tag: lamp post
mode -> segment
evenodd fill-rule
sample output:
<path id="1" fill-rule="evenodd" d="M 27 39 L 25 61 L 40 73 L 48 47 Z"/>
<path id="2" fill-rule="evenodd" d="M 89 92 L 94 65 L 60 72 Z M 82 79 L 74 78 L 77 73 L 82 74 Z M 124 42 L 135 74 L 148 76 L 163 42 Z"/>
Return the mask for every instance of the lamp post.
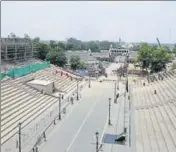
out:
<path id="1" fill-rule="evenodd" d="M 78 78 L 77 81 L 77 100 L 79 100 L 78 89 Z"/>
<path id="2" fill-rule="evenodd" d="M 19 128 L 19 152 L 21 152 L 21 124 L 20 122 L 18 126 Z"/>
<path id="3" fill-rule="evenodd" d="M 96 139 L 96 152 L 100 151 L 99 150 L 99 132 L 97 132 L 95 133 Z"/>
<path id="4" fill-rule="evenodd" d="M 116 83 L 115 81 L 114 92 L 114 103 L 116 103 Z"/>
<path id="5" fill-rule="evenodd" d="M 110 116 L 111 106 L 111 98 L 109 98 L 109 119 L 108 124 L 111 125 L 111 120 L 110 118 L 111 114 Z"/>
<path id="6" fill-rule="evenodd" d="M 59 120 L 61 120 L 61 94 L 59 94 Z"/>
<path id="7" fill-rule="evenodd" d="M 90 84 L 90 73 L 89 76 L 89 89 L 91 87 Z"/>
<path id="8" fill-rule="evenodd" d="M 128 76 L 127 74 L 126 83 L 126 92 L 128 92 Z"/>

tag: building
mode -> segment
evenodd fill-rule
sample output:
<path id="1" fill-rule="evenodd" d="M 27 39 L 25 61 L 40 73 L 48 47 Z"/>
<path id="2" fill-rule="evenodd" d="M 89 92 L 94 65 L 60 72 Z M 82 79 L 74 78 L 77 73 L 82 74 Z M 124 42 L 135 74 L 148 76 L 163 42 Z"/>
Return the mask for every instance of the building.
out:
<path id="1" fill-rule="evenodd" d="M 30 39 L 20 38 L 1 38 L 1 56 L 2 62 L 5 61 L 13 61 L 11 62 L 18 61 L 24 61 L 34 57 L 36 53 L 36 47 Z"/>
<path id="2" fill-rule="evenodd" d="M 116 48 L 113 48 L 111 44 L 109 51 L 110 56 L 114 56 L 125 55 L 129 54 L 129 49 L 123 46 L 120 46 Z"/>

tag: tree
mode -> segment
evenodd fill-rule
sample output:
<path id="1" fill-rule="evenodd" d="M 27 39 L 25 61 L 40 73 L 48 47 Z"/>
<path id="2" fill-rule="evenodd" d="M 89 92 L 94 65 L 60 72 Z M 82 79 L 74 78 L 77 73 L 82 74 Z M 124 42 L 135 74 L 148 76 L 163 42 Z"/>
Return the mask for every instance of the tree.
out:
<path id="1" fill-rule="evenodd" d="M 137 61 L 139 63 L 141 63 L 142 67 L 142 68 L 147 70 L 147 68 L 150 68 L 152 74 L 152 72 L 158 72 L 164 69 L 165 69 L 167 63 L 171 61 L 173 58 L 171 54 L 170 54 L 166 48 L 162 47 L 163 48 L 158 48 L 152 47 L 145 43 L 143 43 L 140 48 L 140 51 L 138 52 Z"/>
<path id="2" fill-rule="evenodd" d="M 94 41 L 90 41 L 88 42 L 87 43 L 87 49 L 86 47 L 87 51 L 89 49 L 93 52 L 99 52 L 100 50 L 98 44 Z"/>
<path id="3" fill-rule="evenodd" d="M 79 69 L 86 69 L 88 67 L 87 63 L 86 63 L 82 61 L 80 61 L 79 65 Z"/>
<path id="4" fill-rule="evenodd" d="M 142 68 L 147 70 L 147 68 L 149 68 L 151 61 L 152 51 L 152 47 L 147 44 L 148 43 L 143 43 L 142 45 L 141 43 L 140 49 L 137 56 L 137 61 L 141 63 Z"/>
<path id="5" fill-rule="evenodd" d="M 48 61 L 48 60 L 53 64 L 57 65 L 61 67 L 64 67 L 66 65 L 67 61 L 67 59 L 64 52 L 62 51 L 55 51 L 51 50 L 53 51 L 48 52 L 46 56 L 46 60 Z"/>
<path id="6" fill-rule="evenodd" d="M 68 39 L 67 40 L 67 50 L 71 50 L 69 49 L 74 50 L 81 50 L 82 48 L 82 44 L 83 42 L 79 40 L 78 40 L 75 38 L 70 38 Z"/>
<path id="7" fill-rule="evenodd" d="M 99 49 L 102 50 L 109 50 L 110 46 L 112 43 L 108 41 L 101 41 L 97 43 L 99 45 Z"/>
<path id="8" fill-rule="evenodd" d="M 78 56 L 71 56 L 71 57 L 70 61 L 71 69 L 75 70 L 79 68 L 80 64 L 81 60 L 80 62 L 80 57 Z"/>
<path id="9" fill-rule="evenodd" d="M 52 40 L 50 40 L 49 44 L 51 47 L 52 48 L 56 48 L 57 46 L 57 45 L 56 41 Z"/>
<path id="10" fill-rule="evenodd" d="M 171 53 L 171 49 L 167 46 L 166 45 L 162 47 L 163 49 L 169 53 Z"/>
<path id="11" fill-rule="evenodd" d="M 176 56 L 176 43 L 173 48 L 173 52 Z"/>
<path id="12" fill-rule="evenodd" d="M 66 45 L 62 42 L 58 42 L 57 47 L 58 45 L 58 48 L 62 50 L 66 50 Z"/>
<path id="13" fill-rule="evenodd" d="M 30 39 L 29 35 L 25 33 L 24 35 L 24 39 Z"/>
<path id="14" fill-rule="evenodd" d="M 16 37 L 15 33 L 11 32 L 9 36 L 11 38 L 16 38 Z"/>
<path id="15" fill-rule="evenodd" d="M 151 69 L 151 73 L 154 72 L 158 72 L 166 68 L 166 64 L 171 61 L 173 57 L 172 56 L 166 49 L 162 48 L 155 50 L 153 50 L 152 54 Z"/>
<path id="16" fill-rule="evenodd" d="M 52 49 L 46 44 L 42 43 L 39 43 L 35 46 L 37 46 L 37 57 L 40 59 L 44 60 L 46 58 L 46 54 Z"/>
<path id="17" fill-rule="evenodd" d="M 33 43 L 36 44 L 40 43 L 40 37 L 36 37 L 33 39 Z"/>

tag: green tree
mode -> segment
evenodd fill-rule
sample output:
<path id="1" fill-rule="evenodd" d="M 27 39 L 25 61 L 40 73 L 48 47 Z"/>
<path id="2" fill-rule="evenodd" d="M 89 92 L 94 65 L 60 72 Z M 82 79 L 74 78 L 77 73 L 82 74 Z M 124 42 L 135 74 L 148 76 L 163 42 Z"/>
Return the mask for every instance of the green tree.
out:
<path id="1" fill-rule="evenodd" d="M 147 68 L 149 68 L 151 61 L 152 51 L 152 47 L 147 44 L 148 43 L 143 43 L 142 45 L 141 43 L 140 49 L 137 56 L 137 62 L 140 62 L 142 67 L 142 68 L 147 70 Z"/>
<path id="2" fill-rule="evenodd" d="M 86 45 L 87 49 L 86 47 L 87 51 L 89 49 L 91 49 L 92 52 L 99 52 L 100 51 L 99 46 L 97 43 L 98 42 L 93 41 L 89 41 L 88 43 L 87 41 L 87 47 Z"/>
<path id="3" fill-rule="evenodd" d="M 57 46 L 57 45 L 56 41 L 52 40 L 51 41 L 50 39 L 49 44 L 51 47 L 52 48 L 56 48 Z"/>
<path id="4" fill-rule="evenodd" d="M 79 69 L 86 69 L 88 67 L 87 63 L 83 62 L 85 61 L 80 61 L 79 65 Z"/>
<path id="5" fill-rule="evenodd" d="M 171 53 L 171 49 L 167 46 L 166 45 L 162 47 L 163 49 L 169 53 Z"/>
<path id="6" fill-rule="evenodd" d="M 80 40 L 75 39 L 77 38 L 71 38 L 67 39 L 67 43 L 66 47 L 67 45 L 67 50 L 71 50 L 69 49 L 74 50 L 81 50 L 82 48 L 82 44 L 84 43 Z"/>
<path id="7" fill-rule="evenodd" d="M 48 52 L 46 56 L 46 60 L 48 61 L 48 60 L 53 64 L 57 65 L 61 67 L 64 67 L 66 65 L 67 61 L 67 59 L 64 52 L 62 51 L 57 51 L 51 50 L 53 51 Z"/>
<path id="8" fill-rule="evenodd" d="M 166 68 L 166 64 L 172 60 L 173 58 L 171 54 L 164 48 L 159 48 L 161 49 L 153 50 L 152 55 L 151 68 L 151 72 L 158 72 Z"/>
<path id="9" fill-rule="evenodd" d="M 165 69 L 167 63 L 171 61 L 173 58 L 172 54 L 167 50 L 169 49 L 165 47 L 159 48 L 149 46 L 147 43 L 143 43 L 141 46 L 137 56 L 137 60 L 136 60 L 142 67 L 142 68 L 147 70 L 149 67 L 151 71 L 151 73 L 161 71 L 161 70 Z"/>
<path id="10" fill-rule="evenodd" d="M 40 37 L 36 37 L 33 39 L 33 43 L 36 44 L 40 43 Z"/>
<path id="11" fill-rule="evenodd" d="M 173 48 L 173 52 L 176 56 L 176 43 Z"/>
<path id="12" fill-rule="evenodd" d="M 79 68 L 80 64 L 81 60 L 80 62 L 80 57 L 78 56 L 71 56 L 70 61 L 71 69 L 75 70 Z"/>
<path id="13" fill-rule="evenodd" d="M 66 45 L 62 42 L 58 42 L 57 47 L 58 45 L 58 48 L 62 50 L 66 50 Z"/>
<path id="14" fill-rule="evenodd" d="M 46 58 L 46 54 L 52 49 L 49 47 L 49 45 L 43 43 L 39 43 L 35 46 L 37 46 L 37 54 L 36 54 L 38 58 L 44 60 Z"/>

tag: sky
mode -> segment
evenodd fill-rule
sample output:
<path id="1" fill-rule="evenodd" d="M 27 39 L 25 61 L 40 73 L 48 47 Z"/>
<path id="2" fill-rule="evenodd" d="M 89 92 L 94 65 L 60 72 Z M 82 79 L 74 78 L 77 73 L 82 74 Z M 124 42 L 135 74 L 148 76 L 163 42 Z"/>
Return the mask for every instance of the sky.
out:
<path id="1" fill-rule="evenodd" d="M 165 1 L 154 1 L 156 2 L 148 1 L 144 2 L 140 1 L 134 1 L 132 2 L 128 1 L 124 2 L 120 1 L 99 1 L 95 2 L 91 1 L 55 1 L 21 1 L 16 2 L 4 1 L 1 4 L 1 37 L 7 37 L 12 31 L 18 36 L 23 37 L 26 32 L 31 38 L 38 37 L 42 40 L 65 40 L 70 37 L 73 37 L 83 41 L 96 40 L 101 40 L 118 41 L 119 37 L 126 42 L 139 42 L 143 41 L 148 42 L 156 42 L 156 37 L 158 37 L 161 43 L 176 43 L 176 2 L 172 1 L 169 2 Z"/>

